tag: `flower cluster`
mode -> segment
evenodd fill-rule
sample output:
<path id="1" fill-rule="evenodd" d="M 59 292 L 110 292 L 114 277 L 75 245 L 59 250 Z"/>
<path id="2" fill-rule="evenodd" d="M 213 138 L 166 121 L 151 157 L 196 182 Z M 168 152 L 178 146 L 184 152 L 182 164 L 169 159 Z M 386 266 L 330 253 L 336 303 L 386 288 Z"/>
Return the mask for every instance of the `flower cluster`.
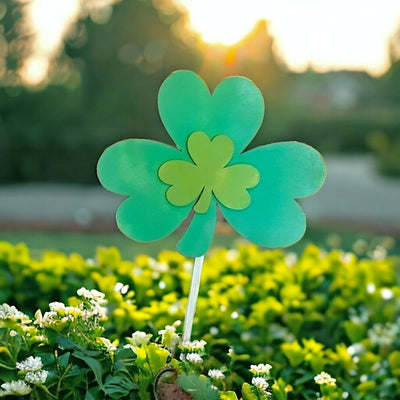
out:
<path id="1" fill-rule="evenodd" d="M 1 385 L 2 390 L 0 392 L 0 397 L 11 396 L 11 395 L 18 396 L 23 396 L 29 394 L 32 390 L 31 386 L 30 386 L 22 380 L 18 380 L 16 381 L 14 380 L 10 382 L 6 382 Z"/>
<path id="2" fill-rule="evenodd" d="M 80 319 L 84 324 L 84 325 L 93 330 L 98 327 L 99 322 L 105 319 L 107 314 L 107 309 L 103 305 L 107 303 L 104 293 L 102 293 L 96 290 L 89 290 L 85 288 L 82 288 L 77 291 L 78 296 L 82 297 L 83 299 L 77 307 L 73 306 L 67 306 L 61 302 L 53 302 L 49 304 L 50 311 L 45 312 L 43 315 L 40 309 L 35 314 L 35 319 L 34 323 L 40 327 L 51 328 L 57 330 L 61 330 L 65 325 L 76 324 Z"/>
<path id="3" fill-rule="evenodd" d="M 272 393 L 267 390 L 270 386 L 267 380 L 271 378 L 270 373 L 272 366 L 269 364 L 261 364 L 255 365 L 254 364 L 250 366 L 250 371 L 253 375 L 252 382 L 251 380 L 252 385 L 256 387 L 260 391 L 264 394 L 268 396 L 272 396 Z"/>
<path id="4" fill-rule="evenodd" d="M 174 353 L 176 348 L 180 341 L 180 337 L 179 336 L 176 332 L 176 328 L 180 326 L 182 321 L 178 320 L 171 325 L 167 325 L 164 329 L 158 331 L 158 334 L 161 335 L 161 343 L 173 353 Z"/>
<path id="5" fill-rule="evenodd" d="M 23 313 L 18 310 L 15 306 L 11 306 L 6 303 L 0 305 L 0 319 L 3 320 L 20 320 L 22 324 L 23 323 L 29 323 L 30 321 L 29 317 Z"/>
<path id="6" fill-rule="evenodd" d="M 225 379 L 225 374 L 219 369 L 210 369 L 208 372 L 208 376 L 212 379 L 217 380 L 221 380 Z"/>
<path id="7" fill-rule="evenodd" d="M 314 377 L 314 381 L 319 385 L 325 385 L 332 386 L 332 387 L 336 386 L 336 379 L 331 377 L 331 375 L 326 372 L 322 371 L 322 372 Z"/>
<path id="8" fill-rule="evenodd" d="M 195 364 L 199 364 L 203 362 L 202 354 L 203 354 L 205 349 L 206 341 L 202 340 L 196 340 L 192 341 L 184 341 L 180 347 L 181 351 L 180 360 L 185 361 Z"/>
<path id="9" fill-rule="evenodd" d="M 388 347 L 392 345 L 398 336 L 400 332 L 400 325 L 396 323 L 392 323 L 386 322 L 388 323 L 382 324 L 378 323 L 373 325 L 368 331 L 368 336 L 372 344 L 382 347 Z"/>
<path id="10" fill-rule="evenodd" d="M 0 397 L 4 397 L 10 395 L 22 396 L 28 394 L 32 391 L 32 387 L 29 385 L 42 385 L 45 383 L 48 376 L 48 371 L 42 369 L 43 367 L 42 361 L 40 357 L 29 356 L 28 358 L 20 362 L 16 362 L 16 367 L 19 371 L 20 374 L 24 375 L 24 380 L 21 379 L 3 383 L 1 386 L 3 390 L 0 391 Z"/>
<path id="11" fill-rule="evenodd" d="M 130 338 L 126 339 L 130 341 L 131 345 L 137 346 L 144 345 L 148 344 L 152 335 L 150 334 L 146 334 L 145 332 L 141 331 L 135 331 Z"/>

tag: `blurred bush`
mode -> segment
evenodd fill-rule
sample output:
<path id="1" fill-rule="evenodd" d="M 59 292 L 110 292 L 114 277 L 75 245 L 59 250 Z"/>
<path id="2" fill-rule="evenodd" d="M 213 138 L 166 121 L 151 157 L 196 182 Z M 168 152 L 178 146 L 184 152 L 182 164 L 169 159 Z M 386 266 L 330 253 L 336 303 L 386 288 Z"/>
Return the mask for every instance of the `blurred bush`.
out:
<path id="1" fill-rule="evenodd" d="M 368 143 L 373 152 L 374 153 L 379 171 L 386 175 L 391 176 L 400 176 L 400 135 L 397 136 L 389 135 L 383 132 L 378 131 L 370 133 L 368 139 Z"/>

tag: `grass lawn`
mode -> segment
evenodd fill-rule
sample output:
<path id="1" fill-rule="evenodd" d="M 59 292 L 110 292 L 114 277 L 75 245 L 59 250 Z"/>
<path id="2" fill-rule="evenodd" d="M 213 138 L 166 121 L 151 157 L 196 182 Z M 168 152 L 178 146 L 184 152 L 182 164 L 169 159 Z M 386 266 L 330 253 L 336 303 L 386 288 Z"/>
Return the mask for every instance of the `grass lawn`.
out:
<path id="1" fill-rule="evenodd" d="M 147 243 L 142 243 L 131 241 L 122 234 L 117 232 L 113 233 L 62 232 L 22 231 L 2 231 L 0 235 L 0 241 L 6 241 L 16 244 L 22 242 L 26 243 L 31 250 L 32 256 L 39 257 L 44 250 L 52 250 L 70 253 L 76 252 L 81 254 L 85 257 L 93 257 L 98 246 L 117 246 L 125 259 L 130 259 L 138 254 L 143 253 L 155 256 L 162 250 L 175 250 L 176 243 L 181 236 L 182 232 L 177 232 L 159 241 Z M 373 250 L 379 245 L 383 245 L 392 254 L 400 254 L 400 245 L 398 241 L 386 236 L 375 236 L 371 234 L 336 231 L 326 228 L 309 227 L 305 236 L 301 241 L 287 249 L 287 251 L 300 252 L 306 245 L 313 243 L 324 249 L 340 248 L 346 251 L 363 250 L 358 252 L 362 254 Z M 245 240 L 235 233 L 217 234 L 213 242 L 213 247 L 232 247 Z"/>

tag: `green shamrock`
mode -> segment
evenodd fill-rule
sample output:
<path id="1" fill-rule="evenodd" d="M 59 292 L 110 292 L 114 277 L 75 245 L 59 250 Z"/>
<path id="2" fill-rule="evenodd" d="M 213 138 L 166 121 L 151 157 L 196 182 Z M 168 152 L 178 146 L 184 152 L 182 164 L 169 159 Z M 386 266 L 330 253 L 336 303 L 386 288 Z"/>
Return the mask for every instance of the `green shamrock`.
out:
<path id="1" fill-rule="evenodd" d="M 193 208 L 196 213 L 206 213 L 211 203 L 213 194 L 221 204 L 229 208 L 238 210 L 246 208 L 250 203 L 251 199 L 246 189 L 257 185 L 260 177 L 257 168 L 247 164 L 237 164 L 226 167 L 233 155 L 234 145 L 231 139 L 225 135 L 218 135 L 211 140 L 205 132 L 194 132 L 188 137 L 187 149 L 194 163 L 180 160 L 167 161 L 160 167 L 159 176 L 163 182 L 172 185 L 166 192 L 167 199 L 172 204 L 178 206 L 185 206 L 197 200 Z"/>
<path id="2" fill-rule="evenodd" d="M 178 228 L 187 217 L 191 215 L 189 226 L 177 246 L 179 251 L 187 256 L 196 257 L 205 254 L 212 240 L 216 224 L 218 206 L 227 221 L 243 236 L 257 244 L 269 247 L 284 247 L 293 244 L 303 236 L 305 229 L 305 215 L 296 200 L 313 194 L 321 187 L 326 175 L 325 166 L 321 155 L 310 146 L 296 142 L 274 143 L 243 152 L 258 131 L 264 117 L 264 101 L 259 89 L 248 79 L 241 77 L 230 77 L 221 82 L 211 95 L 206 85 L 196 74 L 190 71 L 177 71 L 169 76 L 161 86 L 158 98 L 159 111 L 163 124 L 179 149 L 155 141 L 140 139 L 132 139 L 119 142 L 106 149 L 98 162 L 98 176 L 102 185 L 109 190 L 129 197 L 118 208 L 116 220 L 120 230 L 130 238 L 140 241 L 157 240 L 168 235 Z"/>

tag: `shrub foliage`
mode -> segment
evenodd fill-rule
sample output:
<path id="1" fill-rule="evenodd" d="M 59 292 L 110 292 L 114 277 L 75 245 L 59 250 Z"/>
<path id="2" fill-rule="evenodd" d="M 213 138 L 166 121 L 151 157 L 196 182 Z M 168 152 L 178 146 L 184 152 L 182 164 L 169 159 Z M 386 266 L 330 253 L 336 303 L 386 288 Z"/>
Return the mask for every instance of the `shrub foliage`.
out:
<path id="1" fill-rule="evenodd" d="M 133 261 L 122 260 L 117 248 L 99 249 L 95 259 L 84 259 L 79 254 L 44 253 L 41 259 L 32 259 L 26 246 L 1 242 L 0 247 L 0 305 L 0 348 L 0 395 L 26 395 L 33 399 L 153 399 L 153 388 L 162 400 L 169 385 L 179 385 L 196 400 L 213 399 L 331 399 L 395 399 L 400 397 L 400 262 L 397 258 L 359 259 L 353 254 L 334 251 L 327 253 L 311 245 L 299 256 L 281 251 L 262 251 L 252 244 L 229 250 L 215 250 L 206 260 L 199 297 L 193 335 L 198 342 L 182 344 L 179 340 L 181 325 L 173 322 L 183 320 L 190 280 L 192 261 L 174 252 L 162 252 L 157 259 L 142 254 Z M 36 365 L 24 369 L 22 364 L 36 361 Z"/>

